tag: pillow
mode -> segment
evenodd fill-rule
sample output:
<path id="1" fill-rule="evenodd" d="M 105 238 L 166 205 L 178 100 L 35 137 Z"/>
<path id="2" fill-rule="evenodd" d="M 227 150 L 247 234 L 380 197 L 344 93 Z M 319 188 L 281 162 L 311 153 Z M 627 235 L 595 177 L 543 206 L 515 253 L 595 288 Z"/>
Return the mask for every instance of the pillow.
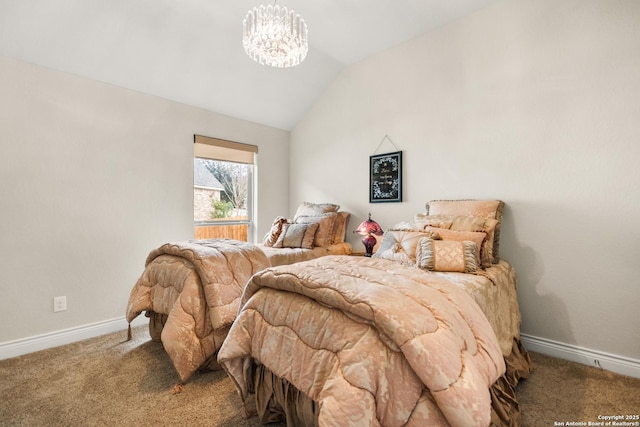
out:
<path id="1" fill-rule="evenodd" d="M 384 240 L 383 242 L 376 252 L 376 253 L 372 255 L 372 258 L 380 258 L 407 264 L 415 264 L 415 255 L 412 260 L 412 258 L 404 249 L 398 242 L 391 241 L 387 241 L 385 245 Z"/>
<path id="2" fill-rule="evenodd" d="M 416 263 L 418 267 L 432 271 L 469 273 L 476 273 L 479 269 L 477 262 L 478 254 L 477 245 L 471 241 L 435 240 L 431 238 L 422 238 L 418 243 L 416 254 Z"/>
<path id="3" fill-rule="evenodd" d="M 498 221 L 494 219 L 488 219 L 476 218 L 480 221 L 475 221 L 475 227 L 470 226 L 471 222 L 466 223 L 460 222 L 461 223 L 453 222 L 451 229 L 453 231 L 469 231 L 484 232 L 486 236 L 480 250 L 480 256 L 483 267 L 490 267 L 492 263 L 497 263 L 499 260 L 494 256 L 495 238 L 495 231 L 498 224 Z M 466 218 L 475 218 L 473 217 L 463 217 Z M 483 224 L 480 228 L 477 226 Z M 460 225 L 460 229 L 456 228 Z"/>
<path id="4" fill-rule="evenodd" d="M 285 223 L 282 228 L 282 232 L 273 246 L 276 248 L 300 248 L 311 249 L 313 246 L 313 242 L 314 236 L 318 228 L 318 224 L 299 224 Z"/>
<path id="5" fill-rule="evenodd" d="M 470 216 L 502 220 L 502 210 L 504 206 L 504 202 L 497 200 L 433 200 L 426 203 L 427 215 L 443 215 L 466 216 Z"/>
<path id="6" fill-rule="evenodd" d="M 335 204 L 327 203 L 318 204 L 314 203 L 306 202 L 302 202 L 298 207 L 296 212 L 294 216 L 294 221 L 300 216 L 318 216 L 326 213 L 333 212 L 337 212 L 341 206 Z"/>
<path id="7" fill-rule="evenodd" d="M 416 228 L 423 229 L 428 226 L 436 227 L 444 229 L 450 229 L 453 222 L 451 216 L 445 215 L 432 215 L 432 216 L 425 214 L 419 213 L 414 216 L 414 223 Z"/>
<path id="8" fill-rule="evenodd" d="M 333 241 L 334 231 L 334 227 L 338 214 L 335 212 L 330 212 L 317 216 L 298 216 L 293 222 L 297 224 L 310 224 L 314 223 L 318 225 L 316 234 L 313 242 L 313 246 L 324 247 L 331 245 Z"/>
<path id="9" fill-rule="evenodd" d="M 498 220 L 494 219 L 487 219 L 483 228 L 483 230 L 487 235 L 482 248 L 481 252 L 484 252 L 485 259 L 483 263 L 486 267 L 490 267 L 491 264 L 499 263 L 499 258 L 495 255 L 497 246 L 496 235 L 497 235 L 496 230 L 500 224 Z"/>
<path id="10" fill-rule="evenodd" d="M 289 222 L 285 217 L 278 216 L 274 221 L 269 232 L 264 236 L 263 241 L 263 245 L 266 246 L 272 247 L 275 243 L 280 235 L 281 234 L 283 225 Z"/>
<path id="11" fill-rule="evenodd" d="M 419 213 L 414 216 L 414 222 L 418 228 L 423 228 L 427 226 L 431 226 L 440 228 L 451 229 L 462 231 L 482 231 L 487 220 L 486 218 L 469 216 L 441 215 L 427 215 Z"/>
<path id="12" fill-rule="evenodd" d="M 416 263 L 416 249 L 420 239 L 427 237 L 435 238 L 439 238 L 436 234 L 429 231 L 407 230 L 398 230 L 390 229 L 385 232 L 381 243 L 377 251 L 372 257 L 387 259 L 399 262 L 414 264 Z"/>
<path id="13" fill-rule="evenodd" d="M 480 231 L 464 231 L 450 230 L 427 226 L 424 230 L 440 236 L 442 240 L 465 241 L 471 241 L 475 243 L 477 247 L 478 261 L 482 266 L 490 266 L 491 262 L 487 253 L 483 252 L 485 240 L 487 236 L 487 233 Z"/>
<path id="14" fill-rule="evenodd" d="M 412 223 L 404 221 L 402 221 L 402 222 L 394 224 L 393 226 L 389 228 L 389 230 L 404 231 L 422 231 L 422 228 L 418 228 Z"/>
<path id="15" fill-rule="evenodd" d="M 350 212 L 341 211 L 343 212 L 337 212 L 337 215 L 334 226 L 334 230 L 332 242 L 333 244 L 337 244 L 345 242 L 346 228 L 350 216 Z"/>
<path id="16" fill-rule="evenodd" d="M 427 215 L 447 215 L 480 217 L 497 221 L 494 228 L 493 234 L 486 239 L 491 241 L 491 248 L 490 255 L 492 263 L 497 263 L 499 260 L 499 246 L 502 216 L 504 206 L 504 202 L 499 200 L 431 200 L 426 205 Z"/>

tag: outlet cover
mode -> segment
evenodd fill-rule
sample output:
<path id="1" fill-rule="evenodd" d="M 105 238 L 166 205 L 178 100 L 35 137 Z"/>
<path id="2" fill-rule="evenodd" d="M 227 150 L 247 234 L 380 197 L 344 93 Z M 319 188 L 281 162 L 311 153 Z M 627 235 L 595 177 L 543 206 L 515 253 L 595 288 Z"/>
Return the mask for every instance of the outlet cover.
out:
<path id="1" fill-rule="evenodd" d="M 66 311 L 67 307 L 66 296 L 62 296 L 60 297 L 55 297 L 54 300 L 54 312 Z"/>

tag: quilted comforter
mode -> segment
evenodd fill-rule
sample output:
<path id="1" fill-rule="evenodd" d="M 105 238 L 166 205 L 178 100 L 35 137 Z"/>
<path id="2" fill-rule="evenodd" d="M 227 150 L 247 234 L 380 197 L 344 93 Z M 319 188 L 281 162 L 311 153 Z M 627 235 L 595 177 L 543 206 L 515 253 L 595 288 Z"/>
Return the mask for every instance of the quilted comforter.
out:
<path id="1" fill-rule="evenodd" d="M 505 372 L 504 358 L 492 327 L 479 307 L 463 289 L 437 275 L 386 260 L 361 257 L 328 256 L 317 260 L 267 269 L 253 276 L 247 285 L 242 300 L 243 306 L 218 355 L 218 360 L 235 382 L 243 399 L 248 402 L 252 381 L 250 369 L 255 360 L 277 376 L 284 379 L 319 405 L 318 425 L 339 425 L 393 426 L 414 425 L 486 426 L 490 424 L 491 410 L 490 386 Z"/>
<path id="2" fill-rule="evenodd" d="M 244 285 L 253 274 L 270 266 L 264 252 L 252 244 L 231 240 L 220 239 L 178 242 L 165 244 L 150 252 L 145 263 L 145 270 L 131 291 L 125 317 L 130 322 L 145 310 L 149 316 L 162 315 L 162 322 L 160 339 L 183 383 L 198 369 L 210 363 L 215 364 L 215 355 L 225 339 L 229 329 L 237 314 Z"/>

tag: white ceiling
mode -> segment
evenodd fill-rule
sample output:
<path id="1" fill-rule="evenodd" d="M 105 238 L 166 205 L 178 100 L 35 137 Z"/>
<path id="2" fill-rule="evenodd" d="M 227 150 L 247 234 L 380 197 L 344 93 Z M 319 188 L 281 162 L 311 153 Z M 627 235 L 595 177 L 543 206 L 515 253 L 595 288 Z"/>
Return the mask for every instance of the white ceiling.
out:
<path id="1" fill-rule="evenodd" d="M 274 1 L 244 0 L 0 0 L 0 55 L 26 61 L 255 122 L 287 130 L 292 129 L 319 95 L 344 67 L 484 7 L 495 0 L 283 0 L 277 4 L 292 8 L 302 15 L 308 24 L 310 47 L 308 56 L 301 65 L 286 69 L 275 69 L 257 64 L 246 56 L 241 43 L 242 19 L 249 8 Z"/>

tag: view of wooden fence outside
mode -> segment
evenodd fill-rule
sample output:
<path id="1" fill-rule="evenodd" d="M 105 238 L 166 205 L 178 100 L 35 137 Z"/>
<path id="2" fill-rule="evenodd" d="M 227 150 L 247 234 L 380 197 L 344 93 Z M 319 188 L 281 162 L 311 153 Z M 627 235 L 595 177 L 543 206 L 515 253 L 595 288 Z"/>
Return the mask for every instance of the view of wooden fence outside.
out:
<path id="1" fill-rule="evenodd" d="M 248 224 L 225 224 L 221 221 L 216 224 L 199 224 L 194 226 L 194 238 L 198 240 L 202 239 L 227 238 L 242 241 L 248 241 Z M 231 218 L 228 220 L 245 220 L 248 218 L 244 217 L 245 218 Z"/>

